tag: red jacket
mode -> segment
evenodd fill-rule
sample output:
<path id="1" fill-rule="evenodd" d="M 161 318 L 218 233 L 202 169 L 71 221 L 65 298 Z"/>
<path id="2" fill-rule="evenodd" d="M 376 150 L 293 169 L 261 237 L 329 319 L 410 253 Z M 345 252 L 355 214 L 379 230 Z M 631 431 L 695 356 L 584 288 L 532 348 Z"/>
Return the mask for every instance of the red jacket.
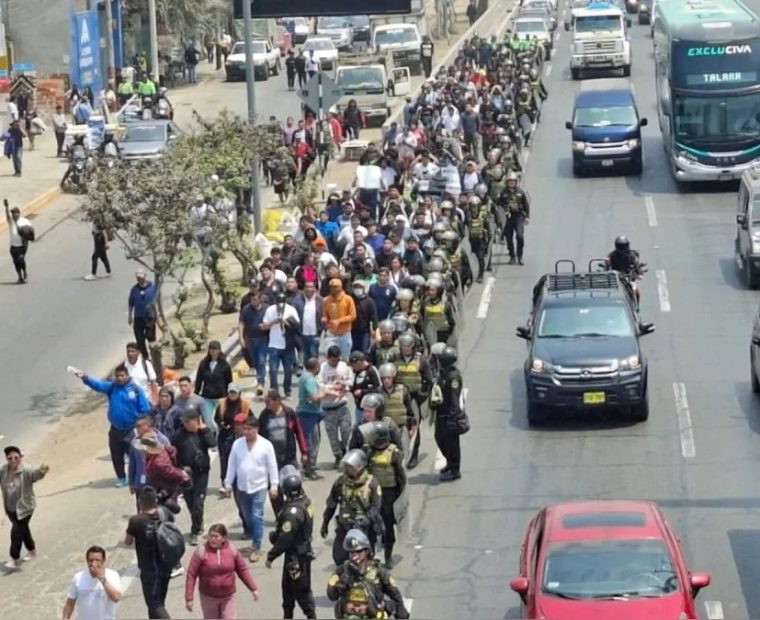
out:
<path id="1" fill-rule="evenodd" d="M 193 554 L 187 570 L 185 589 L 185 598 L 187 602 L 193 600 L 196 581 L 199 581 L 199 590 L 201 594 L 216 598 L 227 598 L 236 592 L 236 574 L 251 592 L 258 589 L 256 584 L 241 553 L 226 540 L 220 549 L 215 549 L 206 544 L 198 548 Z"/>
<path id="2" fill-rule="evenodd" d="M 176 448 L 170 445 L 165 447 L 165 450 L 158 454 L 146 454 L 146 462 L 145 467 L 146 483 L 154 488 L 158 491 L 164 490 L 175 492 L 184 483 L 189 479 L 188 474 L 176 465 Z"/>

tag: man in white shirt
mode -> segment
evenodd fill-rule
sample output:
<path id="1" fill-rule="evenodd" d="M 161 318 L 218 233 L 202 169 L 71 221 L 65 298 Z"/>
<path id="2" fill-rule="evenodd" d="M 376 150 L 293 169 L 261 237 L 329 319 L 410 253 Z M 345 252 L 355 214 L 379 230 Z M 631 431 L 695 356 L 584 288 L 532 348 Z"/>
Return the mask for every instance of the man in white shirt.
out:
<path id="1" fill-rule="evenodd" d="M 459 112 L 453 104 L 448 104 L 443 109 L 441 113 L 441 120 L 444 127 L 446 129 L 452 134 L 461 128 L 461 120 Z"/>
<path id="2" fill-rule="evenodd" d="M 314 50 L 310 50 L 305 63 L 305 68 L 310 78 L 319 71 L 320 65 L 319 61 L 314 57 Z"/>
<path id="3" fill-rule="evenodd" d="M 365 227 L 360 224 L 360 219 L 358 215 L 353 215 L 350 220 L 350 225 L 343 228 L 339 234 L 336 242 L 339 248 L 344 248 L 353 242 L 357 231 L 361 232 L 362 237 L 366 236 L 368 231 Z"/>
<path id="4" fill-rule="evenodd" d="M 33 238 L 33 227 L 31 222 L 26 218 L 21 216 L 18 206 L 10 210 L 8 200 L 4 199 L 4 205 L 10 240 L 10 253 L 12 257 L 13 263 L 18 276 L 17 284 L 22 284 L 26 283 L 28 278 L 27 271 L 27 267 L 25 258 L 29 243 Z M 30 240 L 29 236 L 30 231 L 32 236 Z"/>
<path id="5" fill-rule="evenodd" d="M 270 379 L 270 389 L 278 391 L 278 374 L 280 362 L 283 366 L 284 380 L 284 398 L 290 398 L 292 387 L 292 378 L 295 361 L 295 343 L 300 320 L 296 308 L 286 302 L 286 294 L 281 292 L 277 294 L 275 303 L 268 307 L 263 317 L 262 330 L 269 331 L 269 339 L 268 348 Z"/>
<path id="6" fill-rule="evenodd" d="M 122 599 L 122 589 L 119 574 L 114 570 L 105 567 L 106 559 L 106 552 L 101 546 L 91 546 L 86 553 L 87 570 L 78 571 L 71 580 L 62 614 L 63 620 L 70 620 L 76 607 L 78 620 L 116 620 L 116 604 Z"/>
<path id="7" fill-rule="evenodd" d="M 304 365 L 309 358 L 318 358 L 319 350 L 320 334 L 322 330 L 321 319 L 323 315 L 323 301 L 317 294 L 316 282 L 306 280 L 304 284 L 303 295 L 294 299 L 294 306 L 300 315 L 301 323 L 301 344 Z"/>
<path id="8" fill-rule="evenodd" d="M 352 417 L 348 407 L 346 392 L 353 385 L 353 373 L 350 367 L 341 360 L 341 352 L 339 346 L 333 345 L 327 350 L 326 361 L 322 363 L 317 379 L 321 387 L 326 392 L 322 402 L 325 427 L 335 460 L 335 469 L 340 468 L 340 463 L 347 450 L 352 424 Z"/>
<path id="9" fill-rule="evenodd" d="M 155 370 L 151 362 L 143 358 L 140 352 L 138 343 L 131 342 L 126 345 L 126 360 L 125 365 L 133 382 L 141 387 L 150 400 L 154 396 L 157 389 L 157 378 Z"/>
<path id="10" fill-rule="evenodd" d="M 251 562 L 258 562 L 261 556 L 260 552 L 264 536 L 264 507 L 268 490 L 270 499 L 276 500 L 278 496 L 279 475 L 274 447 L 270 441 L 258 435 L 258 420 L 254 415 L 249 415 L 243 427 L 244 436 L 237 439 L 232 445 L 224 485 L 224 495 L 229 498 L 233 491 L 233 484 L 240 510 L 244 518 L 244 526 L 252 541 L 252 552 L 249 558 Z"/>
<path id="11" fill-rule="evenodd" d="M 432 159 L 431 155 L 426 151 L 420 154 L 419 159 L 414 165 L 412 169 L 412 174 L 414 178 L 418 180 L 423 179 L 432 179 L 439 171 L 439 167 Z"/>

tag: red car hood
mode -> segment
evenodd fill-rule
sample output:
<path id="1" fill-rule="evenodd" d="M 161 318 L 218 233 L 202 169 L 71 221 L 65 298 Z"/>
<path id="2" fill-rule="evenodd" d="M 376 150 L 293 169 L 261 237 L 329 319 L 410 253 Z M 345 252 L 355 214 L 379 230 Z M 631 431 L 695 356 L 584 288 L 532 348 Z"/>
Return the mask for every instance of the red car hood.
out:
<path id="1" fill-rule="evenodd" d="M 546 620 L 678 620 L 680 614 L 683 610 L 683 592 L 677 592 L 671 595 L 658 598 L 622 600 L 588 600 L 578 601 L 562 599 L 549 596 L 540 596 L 536 601 L 537 617 Z"/>

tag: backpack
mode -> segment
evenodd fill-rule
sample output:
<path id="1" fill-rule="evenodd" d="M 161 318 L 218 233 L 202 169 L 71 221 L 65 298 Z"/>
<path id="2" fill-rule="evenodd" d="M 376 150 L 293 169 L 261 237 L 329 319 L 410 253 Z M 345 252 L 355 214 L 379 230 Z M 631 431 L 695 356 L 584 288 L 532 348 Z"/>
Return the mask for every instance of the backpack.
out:
<path id="1" fill-rule="evenodd" d="M 158 555 L 159 560 L 164 567 L 169 568 L 173 568 L 179 563 L 185 552 L 185 542 L 184 537 L 181 531 L 175 523 L 164 519 L 160 511 L 159 516 L 160 520 L 156 532 Z"/>
<path id="2" fill-rule="evenodd" d="M 22 240 L 26 243 L 35 241 L 36 234 L 33 226 L 29 225 L 24 225 L 26 226 L 17 227 L 18 233 Z"/>

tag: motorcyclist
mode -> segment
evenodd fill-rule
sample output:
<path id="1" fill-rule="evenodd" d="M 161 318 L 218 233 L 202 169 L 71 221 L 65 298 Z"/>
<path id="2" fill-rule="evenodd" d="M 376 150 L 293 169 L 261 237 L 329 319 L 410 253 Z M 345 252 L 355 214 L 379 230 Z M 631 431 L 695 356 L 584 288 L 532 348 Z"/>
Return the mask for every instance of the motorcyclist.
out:
<path id="1" fill-rule="evenodd" d="M 117 158 L 119 154 L 118 149 L 118 145 L 112 131 L 106 131 L 102 141 L 98 148 L 98 152 L 102 157 L 111 158 Z"/>
<path id="2" fill-rule="evenodd" d="M 638 272 L 640 267 L 640 256 L 638 252 L 631 249 L 629 240 L 626 235 L 622 234 L 615 238 L 614 243 L 615 248 L 607 257 L 607 264 L 610 269 L 617 271 L 623 275 L 627 275 Z"/>
<path id="3" fill-rule="evenodd" d="M 69 164 L 60 183 L 62 189 L 66 188 L 70 177 L 74 174 L 74 185 L 83 186 L 85 181 L 86 167 L 88 156 L 87 149 L 85 143 L 86 135 L 80 134 L 74 138 L 74 143 L 68 148 L 69 156 Z"/>

